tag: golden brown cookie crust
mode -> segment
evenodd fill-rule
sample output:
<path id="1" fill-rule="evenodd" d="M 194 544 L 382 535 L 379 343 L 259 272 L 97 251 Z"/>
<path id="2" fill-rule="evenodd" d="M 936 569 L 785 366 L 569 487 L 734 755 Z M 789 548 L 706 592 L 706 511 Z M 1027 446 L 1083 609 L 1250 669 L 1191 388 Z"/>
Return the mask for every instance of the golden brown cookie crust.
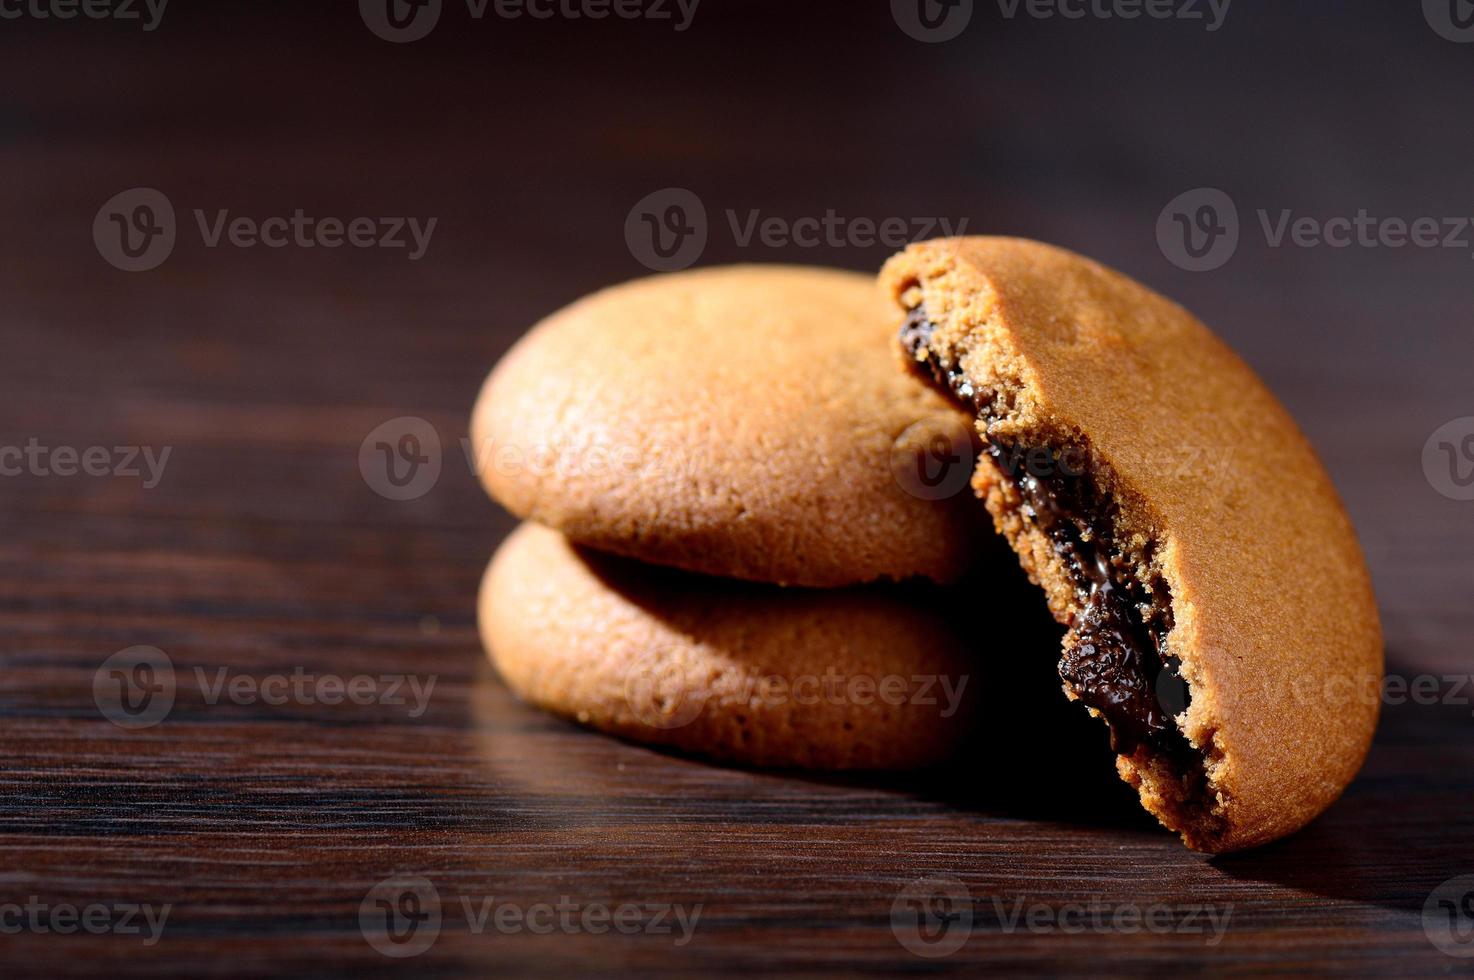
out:
<path id="1" fill-rule="evenodd" d="M 892 446 L 914 422 L 943 418 L 965 426 L 967 417 L 916 380 L 896 373 L 891 348 L 892 312 L 870 278 L 843 271 L 776 266 L 731 266 L 650 277 L 600 291 L 548 317 L 519 342 L 492 372 L 473 411 L 472 441 L 482 479 L 491 495 L 516 515 L 556 528 L 581 544 L 659 564 L 755 581 L 823 587 L 920 576 L 946 582 L 961 575 L 980 523 L 974 509 L 955 499 L 940 501 L 910 495 L 891 474 Z"/>
<path id="2" fill-rule="evenodd" d="M 921 243 L 889 260 L 881 284 L 902 310 L 922 305 L 935 328 L 927 347 L 980 391 L 997 394 L 985 435 L 1022 445 L 1088 444 L 1091 477 L 1118 506 L 1116 538 L 1148 561 L 1169 586 L 1174 623 L 1166 643 L 1191 688 L 1191 705 L 1177 725 L 1206 760 L 1207 792 L 1183 782 L 1181 771 L 1144 747 L 1118 758 L 1118 769 L 1139 791 L 1143 804 L 1195 848 L 1219 852 L 1262 844 L 1300 828 L 1334 801 L 1357 772 L 1370 743 L 1379 709 L 1375 699 L 1357 696 L 1382 671 L 1382 640 L 1372 589 L 1353 529 L 1316 455 L 1281 405 L 1242 361 L 1184 309 L 1120 274 L 1066 250 L 1018 239 L 976 237 Z M 1032 578 L 1045 589 L 1057 618 L 1069 625 L 1079 607 L 1075 584 L 1051 542 L 1025 514 L 1015 485 L 985 455 L 974 484 Z"/>
<path id="3" fill-rule="evenodd" d="M 907 769 L 934 763 L 947 755 L 965 733 L 971 674 L 960 643 L 935 612 L 877 586 L 842 590 L 787 590 L 707 578 L 577 549 L 558 533 L 529 522 L 515 531 L 499 549 L 482 583 L 478 615 L 484 644 L 505 681 L 524 701 L 614 735 L 752 766 L 822 769 Z"/>

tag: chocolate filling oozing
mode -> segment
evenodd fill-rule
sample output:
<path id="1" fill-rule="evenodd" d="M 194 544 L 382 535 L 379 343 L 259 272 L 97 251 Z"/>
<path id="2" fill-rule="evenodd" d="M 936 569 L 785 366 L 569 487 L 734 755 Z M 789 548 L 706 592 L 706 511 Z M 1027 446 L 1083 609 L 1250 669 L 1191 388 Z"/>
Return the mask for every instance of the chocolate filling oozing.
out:
<path id="1" fill-rule="evenodd" d="M 1193 750 L 1172 719 L 1187 707 L 1190 696 L 1175 659 L 1166 654 L 1165 637 L 1172 627 L 1171 601 L 1165 583 L 1153 575 L 1148 586 L 1132 573 L 1130 560 L 1115 545 L 1110 505 L 1088 474 L 1087 451 L 1083 446 L 1027 447 L 1006 444 L 990 435 L 985 450 L 1021 497 L 1025 516 L 1047 535 L 1075 585 L 1079 606 L 1058 670 L 1073 694 L 1108 720 L 1115 752 L 1130 754 L 1143 743 L 1178 759 L 1192 758 Z M 917 367 L 926 370 L 937 385 L 984 417 L 993 406 L 997 393 L 975 390 L 956 365 L 944 366 L 928 345 L 935 327 L 921 306 L 909 311 L 899 337 Z"/>

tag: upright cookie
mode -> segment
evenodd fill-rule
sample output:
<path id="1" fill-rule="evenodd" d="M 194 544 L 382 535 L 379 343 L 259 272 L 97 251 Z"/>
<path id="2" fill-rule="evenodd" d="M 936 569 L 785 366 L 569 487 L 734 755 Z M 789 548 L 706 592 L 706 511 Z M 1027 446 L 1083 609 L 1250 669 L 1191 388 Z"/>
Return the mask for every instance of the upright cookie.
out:
<path id="1" fill-rule="evenodd" d="M 881 587 L 812 591 L 723 581 L 578 549 L 556 532 L 529 522 L 513 533 L 497 552 L 482 583 L 479 614 L 483 640 L 502 677 L 517 694 L 534 705 L 614 735 L 748 765 L 821 769 L 905 769 L 937 762 L 965 735 L 972 676 L 962 645 L 937 613 Z"/>
<path id="2" fill-rule="evenodd" d="M 582 545 L 683 569 L 764 582 L 826 587 L 917 576 L 949 581 L 962 572 L 978 522 L 972 508 L 908 482 L 905 472 L 925 465 L 940 433 L 968 430 L 965 416 L 914 379 L 894 371 L 889 307 L 870 279 L 843 271 L 739 265 L 639 279 L 589 296 L 543 321 L 513 348 L 490 376 L 475 407 L 472 434 L 480 475 L 490 494 L 516 515 L 554 527 Z"/>
<path id="3" fill-rule="evenodd" d="M 916 244 L 887 262 L 881 280 L 902 311 L 901 345 L 914 367 L 975 414 L 986 445 L 973 483 L 1067 632 L 1060 672 L 1067 692 L 1110 723 L 1121 776 L 1138 789 L 1143 805 L 1195 849 L 1225 851 L 1257 845 L 1290 833 L 1324 810 L 1354 777 L 1372 739 L 1378 705 L 1357 695 L 1381 675 L 1383 645 L 1372 590 L 1355 535 L 1322 465 L 1289 416 L 1248 367 L 1185 310 L 1114 271 L 1058 248 L 1019 239 L 965 238 Z"/>

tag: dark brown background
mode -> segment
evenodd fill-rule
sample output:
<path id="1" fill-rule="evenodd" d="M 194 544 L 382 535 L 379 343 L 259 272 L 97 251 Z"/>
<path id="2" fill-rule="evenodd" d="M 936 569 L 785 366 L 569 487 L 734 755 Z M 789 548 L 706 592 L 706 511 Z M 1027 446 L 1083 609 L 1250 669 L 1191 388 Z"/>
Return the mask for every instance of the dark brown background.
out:
<path id="1" fill-rule="evenodd" d="M 174 903 L 162 943 L 121 936 L 0 935 L 0 974 L 312 972 L 320 975 L 604 972 L 1045 970 L 1138 973 L 1322 966 L 1357 972 L 1468 973 L 1426 938 L 1421 910 L 1436 885 L 1474 870 L 1474 721 L 1469 704 L 1389 705 L 1366 769 L 1341 802 L 1302 834 L 1257 852 L 1209 861 L 1155 828 L 1099 766 L 1103 734 L 1071 747 L 1049 734 L 1077 719 L 1048 705 L 996 729 L 964 763 L 929 781 L 825 781 L 712 767 L 590 735 L 515 704 L 484 662 L 473 631 L 477 576 L 510 520 L 482 496 L 455 448 L 483 373 L 533 320 L 595 287 L 644 273 L 623 240 L 625 215 L 645 193 L 677 184 L 698 192 L 714 220 L 703 263 L 797 261 L 877 269 L 886 247 L 739 248 L 722 213 L 966 218 L 969 230 L 1038 236 L 1100 257 L 1188 304 L 1262 372 L 1319 447 L 1360 530 L 1376 581 L 1394 673 L 1468 674 L 1474 507 L 1436 494 L 1422 474 L 1421 449 L 1435 427 L 1474 412 L 1471 249 L 1268 248 L 1254 213 L 1472 215 L 1474 48 L 1439 39 L 1414 3 L 1236 3 L 1217 33 L 1191 22 L 1005 19 L 983 2 L 962 40 L 926 46 L 901 34 L 883 4 L 704 1 L 686 33 L 653 22 L 473 21 L 452 1 L 429 39 L 392 46 L 369 33 L 351 4 L 173 4 L 157 31 L 90 21 L 0 20 L 0 444 L 173 446 L 165 481 L 17 476 L 0 481 L 0 901 Z M 185 668 L 437 675 L 436 694 L 422 719 L 390 707 L 211 707 L 190 688 L 159 727 L 127 734 L 98 716 L 92 674 L 105 657 L 131 644 L 155 644 Z M 428 255 L 408 263 L 402 251 L 203 248 L 187 214 L 192 208 L 240 213 L 439 217 Z M 472 934 L 454 899 L 462 895 L 537 901 L 706 903 L 695 938 Z M 1211 903 L 1234 908 L 1228 936 L 1004 933 L 991 908 L 1002 902 Z M 380 958 L 359 935 L 357 906 L 371 884 L 396 871 L 433 878 L 447 904 L 445 927 L 433 950 L 409 962 Z M 431 420 L 449 446 L 443 477 L 426 497 L 398 504 L 371 493 L 356 467 L 359 442 L 380 422 L 406 414 Z M 181 215 L 181 243 L 158 270 L 130 275 L 102 262 L 89 229 L 103 201 L 135 185 L 162 189 Z M 1243 215 L 1243 240 L 1232 262 L 1211 273 L 1180 272 L 1158 252 L 1153 227 L 1170 198 L 1202 185 L 1226 189 Z M 975 934 L 955 956 L 927 961 L 905 952 L 888 925 L 892 900 L 906 883 L 934 873 L 960 878 L 980 902 Z M 988 636 L 979 655 L 1049 666 L 1051 643 Z"/>

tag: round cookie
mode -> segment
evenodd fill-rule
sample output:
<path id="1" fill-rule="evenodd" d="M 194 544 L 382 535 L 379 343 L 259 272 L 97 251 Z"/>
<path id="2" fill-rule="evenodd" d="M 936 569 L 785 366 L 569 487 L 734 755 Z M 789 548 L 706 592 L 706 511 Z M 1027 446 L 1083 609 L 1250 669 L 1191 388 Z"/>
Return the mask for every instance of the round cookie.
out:
<path id="1" fill-rule="evenodd" d="M 1120 775 L 1138 789 L 1143 805 L 1195 849 L 1218 852 L 1262 844 L 1300 828 L 1333 802 L 1355 775 L 1369 746 L 1377 718 L 1377 700 L 1358 696 L 1382 674 L 1382 640 L 1371 585 L 1353 529 L 1316 455 L 1284 409 L 1247 366 L 1184 309 L 1112 270 L 1056 247 L 1015 239 L 965 238 L 916 244 L 886 263 L 881 282 L 900 308 L 902 348 L 916 369 L 974 413 L 986 442 L 973 485 L 1068 633 L 1059 669 L 1067 692 L 1110 722 Z"/>
<path id="2" fill-rule="evenodd" d="M 932 390 L 895 370 L 890 309 L 870 278 L 842 271 L 775 266 L 735 266 L 649 277 L 600 291 L 548 317 L 517 344 L 489 376 L 473 412 L 472 439 L 479 473 L 490 494 L 514 514 L 555 528 L 582 545 L 688 570 L 770 583 L 828 587 L 919 576 L 947 582 L 961 574 L 980 523 L 972 509 L 909 474 L 927 471 L 940 434 L 968 431 L 967 418 Z"/>
<path id="3" fill-rule="evenodd" d="M 752 766 L 823 769 L 906 769 L 941 761 L 966 733 L 971 677 L 961 643 L 934 611 L 882 587 L 835 590 L 793 590 L 708 578 L 575 548 L 559 533 L 529 522 L 512 533 L 493 558 L 482 584 L 478 615 L 484 644 L 506 683 L 523 699 L 544 709 L 625 738 Z"/>

